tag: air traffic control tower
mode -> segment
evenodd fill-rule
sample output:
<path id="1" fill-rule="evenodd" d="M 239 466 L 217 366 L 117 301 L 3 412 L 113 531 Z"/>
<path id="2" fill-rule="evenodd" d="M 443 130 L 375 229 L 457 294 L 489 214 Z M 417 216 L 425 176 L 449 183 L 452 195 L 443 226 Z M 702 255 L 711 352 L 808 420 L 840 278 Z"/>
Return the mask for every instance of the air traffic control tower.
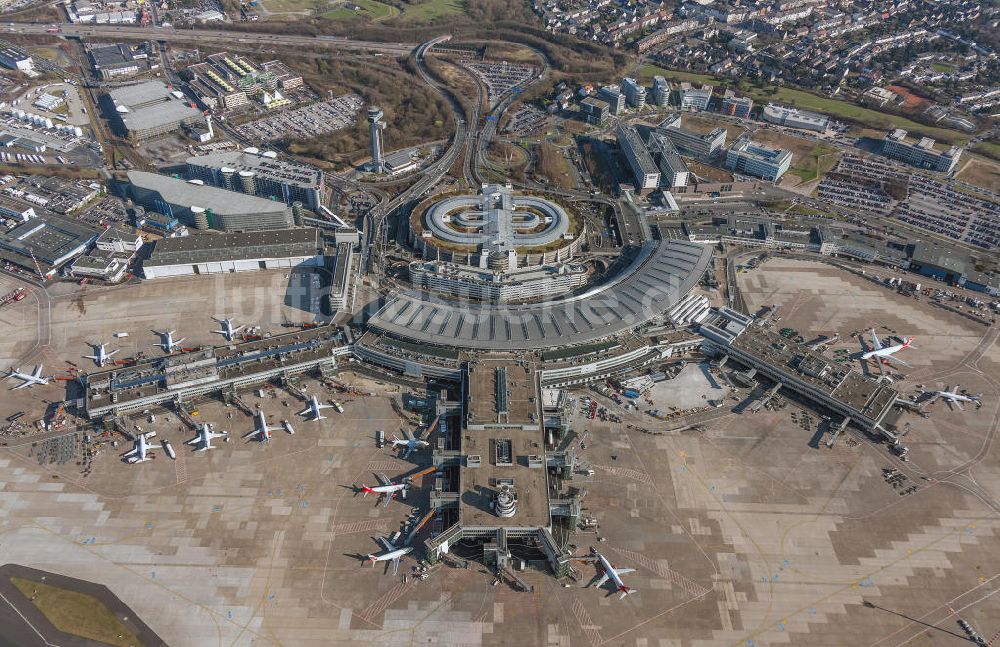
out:
<path id="1" fill-rule="evenodd" d="M 464 363 L 461 407 L 453 411 L 451 418 L 460 420 L 458 434 L 440 434 L 433 455 L 434 464 L 445 478 L 438 478 L 431 494 L 431 505 L 448 524 L 444 531 L 426 541 L 427 557 L 433 564 L 461 542 L 464 547 L 481 543 L 484 564 L 499 571 L 506 570 L 513 556 L 543 557 L 557 577 L 567 575 L 570 568 L 569 554 L 564 548 L 568 532 L 578 523 L 582 496 L 571 488 L 563 494 L 562 485 L 573 476 L 575 454 L 546 446 L 538 374 L 532 361 L 512 358 L 470 359 Z M 512 554 L 511 546 L 517 546 L 517 554 Z"/>

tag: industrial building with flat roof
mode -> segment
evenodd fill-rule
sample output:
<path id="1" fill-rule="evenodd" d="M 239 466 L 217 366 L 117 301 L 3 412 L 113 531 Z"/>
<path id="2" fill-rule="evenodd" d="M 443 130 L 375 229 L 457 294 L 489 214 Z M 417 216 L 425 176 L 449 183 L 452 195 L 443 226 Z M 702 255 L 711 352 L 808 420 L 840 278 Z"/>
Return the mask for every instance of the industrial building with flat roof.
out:
<path id="1" fill-rule="evenodd" d="M 159 67 L 158 58 L 151 58 L 150 54 L 153 46 L 147 42 L 136 45 L 121 43 L 109 45 L 97 45 L 88 49 L 87 54 L 93 69 L 104 80 L 119 79 L 137 75 Z"/>
<path id="2" fill-rule="evenodd" d="M 935 139 L 923 137 L 918 141 L 912 143 L 906 141 L 907 131 L 903 129 L 895 129 L 887 134 L 882 141 L 881 151 L 887 157 L 899 160 L 920 168 L 946 173 L 951 172 L 957 165 L 962 153 L 962 149 L 956 146 L 952 146 L 946 151 L 935 150 Z"/>
<path id="3" fill-rule="evenodd" d="M 29 73 L 33 71 L 33 60 L 30 54 L 19 47 L 8 44 L 0 47 L 0 65 L 18 71 Z"/>
<path id="4" fill-rule="evenodd" d="M 322 265 L 324 245 L 316 228 L 297 228 L 293 229 L 217 234 L 202 234 L 172 238 L 165 238 L 155 242 L 152 254 L 142 263 L 144 278 L 149 279 L 184 275 L 229 273 L 234 272 Z"/>
<path id="5" fill-rule="evenodd" d="M 187 181 L 154 173 L 132 170 L 127 175 L 129 183 L 125 189 L 133 200 L 147 209 L 174 217 L 184 224 L 200 229 L 214 229 L 225 231 L 280 229 L 291 227 L 293 222 L 290 208 L 285 203 L 205 185 L 197 181 Z"/>
<path id="6" fill-rule="evenodd" d="M 761 116 L 764 121 L 792 128 L 821 132 L 825 132 L 830 124 L 830 118 L 820 114 L 789 107 L 768 103 L 762 111 Z"/>
<path id="7" fill-rule="evenodd" d="M 739 138 L 727 152 L 725 166 L 736 173 L 753 176 L 772 181 L 777 181 L 790 167 L 792 156 L 791 152 L 786 150 L 768 147 L 753 143 L 748 132 Z"/>
<path id="8" fill-rule="evenodd" d="M 214 186 L 264 198 L 278 199 L 289 205 L 298 202 L 313 210 L 317 209 L 322 201 L 324 186 L 324 175 L 318 168 L 304 164 L 278 159 L 276 153 L 248 147 L 242 151 L 227 151 L 186 158 L 188 178 L 201 180 Z"/>
<path id="9" fill-rule="evenodd" d="M 100 231 L 81 222 L 47 213 L 43 213 L 0 233 L 0 258 L 21 266 L 32 274 L 40 272 L 47 278 L 53 277 L 58 269 L 73 258 L 82 254 L 94 243 Z"/>
<path id="10" fill-rule="evenodd" d="M 162 135 L 179 129 L 184 125 L 192 125 L 206 121 L 200 110 L 190 105 L 185 99 L 183 93 L 172 89 L 160 80 L 152 80 L 111 90 L 107 95 L 120 125 L 131 141 L 138 142 Z"/>

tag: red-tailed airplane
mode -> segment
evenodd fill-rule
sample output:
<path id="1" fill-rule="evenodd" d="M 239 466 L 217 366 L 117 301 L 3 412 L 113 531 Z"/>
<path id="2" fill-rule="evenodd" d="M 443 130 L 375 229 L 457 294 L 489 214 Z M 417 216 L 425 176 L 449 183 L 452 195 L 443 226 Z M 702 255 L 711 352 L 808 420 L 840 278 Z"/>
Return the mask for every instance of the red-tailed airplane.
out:
<path id="1" fill-rule="evenodd" d="M 384 507 L 386 507 L 391 499 L 396 497 L 402 492 L 405 496 L 405 492 L 409 486 L 409 483 L 394 483 L 386 476 L 380 473 L 375 475 L 381 485 L 370 487 L 363 484 L 359 487 L 355 486 L 356 491 L 363 493 L 364 498 L 371 493 L 378 494 Z"/>
<path id="2" fill-rule="evenodd" d="M 632 568 L 618 568 L 608 560 L 603 555 L 592 548 L 590 557 L 584 559 L 594 562 L 600 577 L 593 584 L 593 588 L 601 588 L 610 580 L 614 586 L 614 590 L 609 595 L 615 592 L 620 592 L 621 594 L 619 599 L 623 599 L 627 596 L 638 592 L 638 590 L 625 585 L 620 576 L 624 574 L 632 573 L 636 570 Z"/>
<path id="3" fill-rule="evenodd" d="M 872 345 L 872 350 L 864 353 L 861 357 L 866 360 L 873 358 L 877 358 L 881 361 L 886 362 L 895 362 L 908 367 L 912 367 L 908 363 L 894 356 L 898 351 L 908 348 L 916 348 L 912 344 L 915 338 L 909 337 L 904 338 L 902 344 L 883 347 L 874 328 L 871 329 Z"/>

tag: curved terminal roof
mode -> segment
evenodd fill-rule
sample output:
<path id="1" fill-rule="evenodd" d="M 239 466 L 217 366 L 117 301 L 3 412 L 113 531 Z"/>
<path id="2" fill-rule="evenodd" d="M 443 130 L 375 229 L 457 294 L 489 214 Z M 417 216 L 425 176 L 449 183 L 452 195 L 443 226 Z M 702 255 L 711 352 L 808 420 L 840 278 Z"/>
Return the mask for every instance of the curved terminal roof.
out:
<path id="1" fill-rule="evenodd" d="M 640 325 L 666 311 L 681 300 L 698 282 L 706 269 L 712 253 L 711 247 L 684 241 L 646 242 L 617 281 L 597 286 L 584 293 L 549 302 L 520 305 L 489 305 L 452 302 L 416 291 L 403 293 L 389 300 L 367 323 L 370 327 L 393 336 L 429 344 L 484 350 L 523 350 L 575 345 L 613 336 Z"/>

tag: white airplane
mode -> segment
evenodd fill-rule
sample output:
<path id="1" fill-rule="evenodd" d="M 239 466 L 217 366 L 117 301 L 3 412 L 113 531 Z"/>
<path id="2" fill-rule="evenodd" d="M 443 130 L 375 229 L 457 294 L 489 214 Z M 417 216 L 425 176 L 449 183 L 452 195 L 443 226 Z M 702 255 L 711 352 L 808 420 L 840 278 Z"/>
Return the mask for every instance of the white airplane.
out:
<path id="1" fill-rule="evenodd" d="M 621 575 L 633 572 L 636 569 L 628 568 L 617 568 L 611 563 L 599 552 L 593 551 L 594 555 L 594 560 L 601 576 L 599 580 L 594 584 L 594 588 L 600 588 L 610 579 L 615 586 L 615 590 L 621 593 L 620 599 L 624 599 L 626 596 L 637 593 L 639 591 L 625 585 L 621 579 Z"/>
<path id="2" fill-rule="evenodd" d="M 214 448 L 210 441 L 215 438 L 224 438 L 228 437 L 228 432 L 212 432 L 208 423 L 201 425 L 198 431 L 196 437 L 186 442 L 185 444 L 196 446 L 194 451 L 206 451 Z"/>
<path id="3" fill-rule="evenodd" d="M 180 343 L 184 341 L 184 337 L 175 341 L 172 336 L 175 331 L 172 330 L 164 332 L 158 332 L 157 334 L 161 336 L 161 342 L 154 345 L 162 348 L 164 352 L 168 354 L 172 353 L 175 348 L 179 347 Z"/>
<path id="4" fill-rule="evenodd" d="M 222 325 L 222 329 L 213 331 L 215 333 L 223 335 L 227 341 L 232 341 L 236 333 L 245 327 L 244 325 L 234 327 L 232 324 L 234 320 L 226 318 L 224 319 L 218 319 L 213 317 L 213 320 Z"/>
<path id="5" fill-rule="evenodd" d="M 105 344 L 90 344 L 95 351 L 95 355 L 83 356 L 85 358 L 94 360 L 98 367 L 103 367 L 106 362 L 110 360 L 111 356 L 117 353 L 120 349 L 109 352 L 105 352 Z"/>
<path id="6" fill-rule="evenodd" d="M 14 387 L 10 390 L 15 390 L 30 387 L 37 384 L 44 385 L 48 384 L 49 380 L 48 378 L 41 377 L 41 372 L 44 365 L 38 364 L 33 373 L 22 373 L 19 369 L 9 369 L 9 374 L 5 377 L 19 379 L 23 381 L 20 385 Z"/>
<path id="7" fill-rule="evenodd" d="M 133 464 L 150 460 L 152 456 L 149 452 L 151 448 L 146 438 L 155 436 L 155 432 L 149 432 L 147 433 L 140 433 L 135 435 L 135 445 L 133 449 L 126 453 L 122 454 L 122 458 L 129 464 Z"/>
<path id="8" fill-rule="evenodd" d="M 400 494 L 405 492 L 409 486 L 409 483 L 394 483 L 383 474 L 378 473 L 375 477 L 379 480 L 380 485 L 372 487 L 367 486 L 363 484 L 358 489 L 355 485 L 356 490 L 362 493 L 364 497 L 371 493 L 378 494 L 382 503 L 383 507 L 387 507 L 390 500 Z"/>
<path id="9" fill-rule="evenodd" d="M 255 415 L 255 428 L 243 436 L 243 438 L 256 437 L 263 442 L 269 441 L 271 438 L 271 432 L 281 428 L 277 426 L 268 426 L 265 419 L 264 414 L 262 409 L 258 409 Z"/>
<path id="10" fill-rule="evenodd" d="M 404 447 L 404 452 L 402 458 L 405 459 L 414 451 L 430 446 L 429 441 L 407 437 L 406 431 L 403 431 L 404 437 L 403 439 L 397 439 L 394 434 L 391 441 L 391 444 L 396 447 Z"/>
<path id="11" fill-rule="evenodd" d="M 320 404 L 316 396 L 314 395 L 310 398 L 308 407 L 296 415 L 308 416 L 310 421 L 316 421 L 327 418 L 321 415 L 321 409 L 334 408 L 333 405 L 328 405 Z"/>
<path id="12" fill-rule="evenodd" d="M 964 410 L 962 402 L 971 402 L 976 404 L 977 408 L 982 406 L 981 395 L 968 395 L 959 392 L 959 384 L 953 387 L 947 387 L 945 390 L 933 392 L 932 399 L 928 402 L 933 402 L 939 399 L 944 399 L 953 410 L 956 406 L 959 410 Z"/>
<path id="13" fill-rule="evenodd" d="M 908 337 L 903 339 L 903 343 L 885 347 L 883 347 L 874 328 L 871 329 L 872 345 L 872 350 L 862 354 L 862 359 L 866 359 L 877 358 L 881 361 L 890 361 L 898 363 L 911 368 L 911 365 L 893 355 L 904 348 L 915 348 L 912 344 L 914 338 Z"/>
<path id="14" fill-rule="evenodd" d="M 384 545 L 387 552 L 380 555 L 368 554 L 365 563 L 371 562 L 373 569 L 377 562 L 387 561 L 391 561 L 393 565 L 393 575 L 397 575 L 400 558 L 414 550 L 410 547 L 396 548 L 388 539 L 380 537 L 379 540 Z"/>

